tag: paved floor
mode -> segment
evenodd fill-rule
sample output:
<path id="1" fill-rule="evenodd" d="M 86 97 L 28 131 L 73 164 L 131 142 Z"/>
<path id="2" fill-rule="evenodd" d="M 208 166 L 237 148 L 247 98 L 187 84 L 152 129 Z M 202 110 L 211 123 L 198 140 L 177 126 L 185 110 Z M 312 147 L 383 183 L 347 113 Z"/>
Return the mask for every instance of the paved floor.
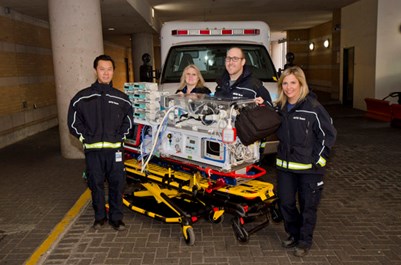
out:
<path id="1" fill-rule="evenodd" d="M 401 264 L 401 129 L 390 128 L 389 124 L 365 119 L 362 112 L 331 104 L 327 108 L 332 115 L 338 132 L 338 138 L 325 179 L 325 190 L 319 210 L 313 248 L 306 258 L 295 258 L 291 251 L 281 248 L 280 241 L 285 235 L 282 224 L 272 224 L 252 236 L 248 244 L 241 244 L 234 237 L 229 218 L 217 225 L 202 220 L 194 224 L 195 246 L 187 246 L 182 238 L 179 225 L 162 223 L 144 216 L 125 210 L 126 231 L 117 232 L 107 226 L 99 231 L 91 230 L 93 211 L 88 204 L 65 232 L 58 243 L 48 251 L 42 264 L 156 264 L 187 265 L 207 264 L 211 265 L 290 264 L 314 264 L 318 265 L 339 264 L 359 265 L 374 264 Z M 0 150 L 0 264 L 23 264 L 44 240 L 86 189 L 81 177 L 84 165 L 82 160 L 67 160 L 60 157 L 57 127 Z M 269 170 L 265 180 L 275 183 L 275 172 L 271 159 L 265 159 L 264 164 Z"/>

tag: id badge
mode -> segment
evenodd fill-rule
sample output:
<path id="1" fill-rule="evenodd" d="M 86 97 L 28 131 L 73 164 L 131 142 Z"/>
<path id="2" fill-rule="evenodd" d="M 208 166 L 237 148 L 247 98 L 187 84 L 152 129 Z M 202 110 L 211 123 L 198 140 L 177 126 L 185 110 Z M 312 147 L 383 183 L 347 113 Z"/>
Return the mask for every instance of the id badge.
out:
<path id="1" fill-rule="evenodd" d="M 115 161 L 118 162 L 122 162 L 122 152 L 121 151 L 117 151 L 115 154 Z"/>

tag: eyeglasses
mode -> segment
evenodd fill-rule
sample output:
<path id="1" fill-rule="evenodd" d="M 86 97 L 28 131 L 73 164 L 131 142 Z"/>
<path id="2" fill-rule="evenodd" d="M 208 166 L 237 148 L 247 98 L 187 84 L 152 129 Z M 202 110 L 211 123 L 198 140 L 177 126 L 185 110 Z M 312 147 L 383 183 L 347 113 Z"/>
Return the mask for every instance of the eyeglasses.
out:
<path id="1" fill-rule="evenodd" d="M 227 56 L 226 58 L 225 56 L 225 61 L 228 62 L 232 61 L 233 62 L 237 62 L 242 59 L 244 58 L 235 57 L 231 57 Z"/>

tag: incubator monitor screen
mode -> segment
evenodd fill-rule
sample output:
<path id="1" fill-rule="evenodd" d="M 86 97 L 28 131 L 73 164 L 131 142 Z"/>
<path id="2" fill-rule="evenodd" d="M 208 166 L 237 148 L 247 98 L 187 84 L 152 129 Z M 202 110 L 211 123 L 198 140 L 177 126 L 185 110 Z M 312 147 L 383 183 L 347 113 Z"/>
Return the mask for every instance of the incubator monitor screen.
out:
<path id="1" fill-rule="evenodd" d="M 204 158 L 213 160 L 217 161 L 221 161 L 223 162 L 225 158 L 224 155 L 224 144 L 221 142 L 215 140 L 207 139 L 202 139 L 202 142 L 203 150 L 202 154 Z"/>

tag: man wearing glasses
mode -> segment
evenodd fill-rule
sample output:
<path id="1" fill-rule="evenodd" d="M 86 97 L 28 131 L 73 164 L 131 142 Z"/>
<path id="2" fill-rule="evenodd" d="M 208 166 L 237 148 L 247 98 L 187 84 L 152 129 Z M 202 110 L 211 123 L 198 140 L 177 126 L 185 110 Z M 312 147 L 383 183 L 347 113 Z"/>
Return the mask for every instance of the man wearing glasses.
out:
<path id="1" fill-rule="evenodd" d="M 272 105 L 271 97 L 268 91 L 260 80 L 252 76 L 251 69 L 245 65 L 246 61 L 243 50 L 237 47 L 232 47 L 227 51 L 225 59 L 225 67 L 226 69 L 223 74 L 221 79 L 217 81 L 218 84 L 216 88 L 215 96 L 220 98 L 241 99 L 245 98 L 250 99 L 254 98 L 257 104 L 263 104 Z"/>

